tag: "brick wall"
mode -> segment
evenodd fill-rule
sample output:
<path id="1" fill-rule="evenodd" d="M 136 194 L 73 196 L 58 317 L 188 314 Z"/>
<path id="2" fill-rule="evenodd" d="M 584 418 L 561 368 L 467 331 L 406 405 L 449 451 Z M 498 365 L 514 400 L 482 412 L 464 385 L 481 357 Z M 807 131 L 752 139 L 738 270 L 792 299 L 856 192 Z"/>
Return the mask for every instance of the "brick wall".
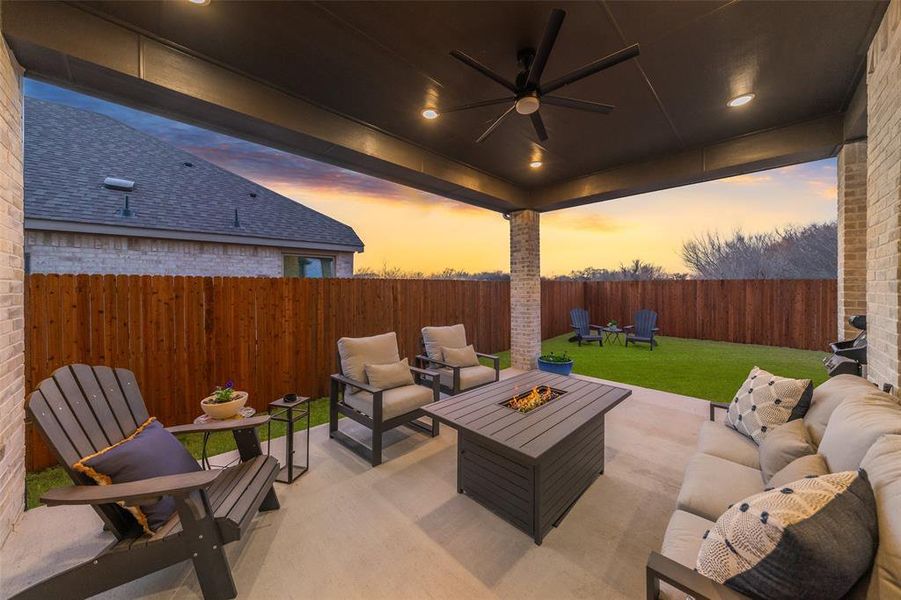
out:
<path id="1" fill-rule="evenodd" d="M 869 49 L 867 78 L 868 106 L 867 267 L 868 352 L 868 377 L 877 384 L 890 383 L 899 389 L 901 382 L 899 364 L 899 314 L 901 310 L 899 283 L 901 276 L 901 0 L 892 0 Z"/>
<path id="2" fill-rule="evenodd" d="M 0 40 L 0 545 L 4 541 L 24 508 L 25 462 L 24 409 L 24 319 L 23 296 L 23 138 L 22 107 L 23 103 L 21 70 L 5 43 Z"/>
<path id="3" fill-rule="evenodd" d="M 838 305 L 838 334 L 841 339 L 853 338 L 859 332 L 847 323 L 848 316 L 866 313 L 866 280 L 867 190 L 867 141 L 862 141 L 845 145 L 839 154 L 838 167 Z"/>
<path id="4" fill-rule="evenodd" d="M 142 238 L 61 232 L 26 231 L 25 244 L 32 273 L 127 274 L 254 276 L 280 277 L 284 274 L 283 254 L 303 254 L 302 250 L 262 246 Z M 336 272 L 339 277 L 352 277 L 354 253 L 336 253 Z M 313 254 L 324 254 L 319 250 Z"/>
<path id="5" fill-rule="evenodd" d="M 520 369 L 534 369 L 537 365 L 537 359 L 541 349 L 541 302 L 539 213 L 531 210 L 523 210 L 512 213 L 510 221 L 510 236 L 511 284 L 510 293 L 511 315 L 511 366 Z"/>

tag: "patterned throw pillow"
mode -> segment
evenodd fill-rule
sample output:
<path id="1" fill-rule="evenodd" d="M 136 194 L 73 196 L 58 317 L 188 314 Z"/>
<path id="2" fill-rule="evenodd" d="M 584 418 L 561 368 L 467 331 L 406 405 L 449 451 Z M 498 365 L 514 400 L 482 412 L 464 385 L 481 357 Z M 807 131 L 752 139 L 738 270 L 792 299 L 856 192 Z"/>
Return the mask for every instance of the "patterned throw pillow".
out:
<path id="1" fill-rule="evenodd" d="M 798 480 L 784 487 L 756 494 L 730 507 L 705 534 L 697 560 L 696 570 L 706 577 L 753 597 L 775 600 L 827 600 L 841 598 L 871 566 L 878 540 L 875 499 L 865 471 L 842 472 Z"/>
<path id="2" fill-rule="evenodd" d="M 808 379 L 799 380 L 776 376 L 755 366 L 730 404 L 725 422 L 730 427 L 750 438 L 759 445 L 766 436 L 768 431 L 791 420 L 803 417 L 810 405 L 813 389 L 812 382 Z"/>

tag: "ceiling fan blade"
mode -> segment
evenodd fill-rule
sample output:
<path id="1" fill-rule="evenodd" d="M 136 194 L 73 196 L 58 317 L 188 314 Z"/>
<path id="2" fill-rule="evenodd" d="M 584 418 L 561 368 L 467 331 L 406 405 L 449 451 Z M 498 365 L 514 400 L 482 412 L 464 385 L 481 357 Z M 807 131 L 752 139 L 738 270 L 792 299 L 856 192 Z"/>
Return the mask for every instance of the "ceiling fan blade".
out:
<path id="1" fill-rule="evenodd" d="M 612 105 L 570 98 L 554 96 L 541 96 L 541 103 L 556 106 L 604 114 L 608 114 L 616 107 Z"/>
<path id="2" fill-rule="evenodd" d="M 509 108 L 492 123 L 489 127 L 476 141 L 476 143 L 480 143 L 493 133 L 494 131 L 501 123 L 515 108 L 515 104 Z"/>
<path id="3" fill-rule="evenodd" d="M 543 36 L 531 65 L 527 81 L 529 87 L 537 87 L 562 25 L 564 19 L 566 15 L 565 11 L 561 9 L 553 9 L 549 17 Z"/>
<path id="4" fill-rule="evenodd" d="M 480 101 L 438 110 L 439 114 L 443 114 L 462 111 L 477 108 L 512 102 L 515 100 L 515 96 L 495 99 Z"/>
<path id="5" fill-rule="evenodd" d="M 470 67 L 515 93 L 517 90 L 514 84 L 502 76 L 487 67 L 475 59 L 460 51 L 456 50 L 450 52 L 450 55 Z"/>
<path id="6" fill-rule="evenodd" d="M 550 82 L 546 85 L 541 86 L 541 93 L 546 94 L 582 79 L 600 71 L 608 68 L 635 57 L 639 55 L 639 45 L 635 44 L 605 57 L 592 62 L 570 73 Z"/>
<path id="7" fill-rule="evenodd" d="M 547 140 L 548 136 L 540 114 L 537 111 L 530 114 L 531 121 L 533 126 L 540 141 L 543 142 Z"/>

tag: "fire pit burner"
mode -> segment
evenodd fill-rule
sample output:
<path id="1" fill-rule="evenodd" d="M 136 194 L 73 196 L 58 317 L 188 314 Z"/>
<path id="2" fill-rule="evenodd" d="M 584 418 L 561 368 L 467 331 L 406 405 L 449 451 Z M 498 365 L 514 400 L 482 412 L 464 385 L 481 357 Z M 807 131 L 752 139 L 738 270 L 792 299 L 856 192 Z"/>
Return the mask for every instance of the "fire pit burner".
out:
<path id="1" fill-rule="evenodd" d="M 501 405 L 525 414 L 546 404 L 560 397 L 567 392 L 552 388 L 546 385 L 539 385 L 526 392 L 516 395 L 508 400 L 500 403 Z"/>

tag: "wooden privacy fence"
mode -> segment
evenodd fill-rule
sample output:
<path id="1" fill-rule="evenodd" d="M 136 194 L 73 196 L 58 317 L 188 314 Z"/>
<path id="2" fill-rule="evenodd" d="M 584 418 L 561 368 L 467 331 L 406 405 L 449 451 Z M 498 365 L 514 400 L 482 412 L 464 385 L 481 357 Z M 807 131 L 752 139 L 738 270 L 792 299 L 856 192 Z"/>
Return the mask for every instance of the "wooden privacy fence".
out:
<path id="1" fill-rule="evenodd" d="M 257 411 L 288 391 L 316 397 L 328 394 L 328 375 L 335 371 L 335 342 L 341 336 L 364 336 L 396 330 L 402 356 L 411 358 L 419 352 L 419 331 L 423 326 L 464 323 L 471 341 L 480 351 L 495 352 L 510 348 L 509 283 L 492 281 L 241 278 L 139 276 L 31 275 L 26 278 L 26 388 L 28 392 L 60 366 L 73 363 L 102 364 L 134 370 L 150 412 L 167 424 L 188 423 L 199 414 L 199 400 L 229 379 L 248 392 Z M 634 311 L 645 306 L 657 310 L 664 335 L 819 349 L 836 335 L 836 284 L 834 281 L 744 281 L 542 282 L 542 338 L 569 332 L 569 308 L 588 307 L 593 321 L 629 322 Z M 37 470 L 54 462 L 36 432 L 28 428 L 28 468 Z"/>

